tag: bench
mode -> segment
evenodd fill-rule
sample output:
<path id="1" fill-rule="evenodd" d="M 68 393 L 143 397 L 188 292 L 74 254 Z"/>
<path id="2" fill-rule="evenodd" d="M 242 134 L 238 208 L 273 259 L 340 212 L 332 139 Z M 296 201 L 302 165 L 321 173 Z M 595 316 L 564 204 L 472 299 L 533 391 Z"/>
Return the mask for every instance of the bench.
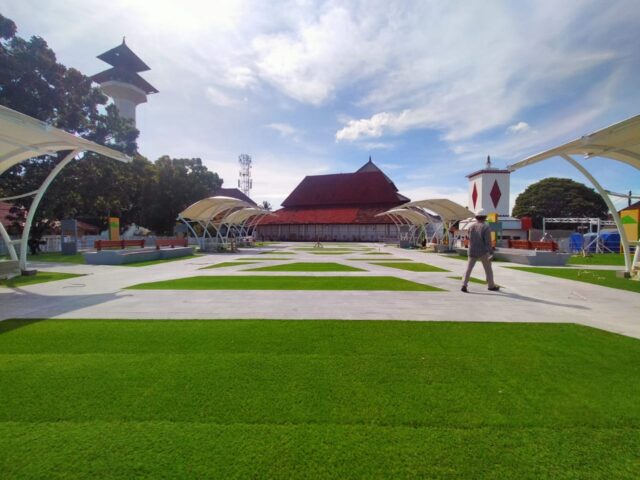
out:
<path id="1" fill-rule="evenodd" d="M 94 243 L 94 247 L 97 251 L 101 251 L 103 249 L 113 248 L 116 249 L 124 249 L 128 247 L 135 247 L 144 248 L 145 239 L 140 240 L 96 240 Z"/>
<path id="2" fill-rule="evenodd" d="M 558 246 L 556 242 L 551 242 L 519 240 L 508 240 L 508 248 L 532 250 L 549 251 L 554 252 L 558 250 Z"/>
<path id="3" fill-rule="evenodd" d="M 186 237 L 184 238 L 158 239 L 155 240 L 156 248 L 158 251 L 162 247 L 168 247 L 173 248 L 177 246 L 180 247 L 188 247 L 188 241 Z"/>
<path id="4" fill-rule="evenodd" d="M 0 278 L 10 278 L 14 276 L 20 275 L 21 271 L 20 272 L 19 261 L 15 260 L 10 260 L 6 261 L 0 261 Z"/>

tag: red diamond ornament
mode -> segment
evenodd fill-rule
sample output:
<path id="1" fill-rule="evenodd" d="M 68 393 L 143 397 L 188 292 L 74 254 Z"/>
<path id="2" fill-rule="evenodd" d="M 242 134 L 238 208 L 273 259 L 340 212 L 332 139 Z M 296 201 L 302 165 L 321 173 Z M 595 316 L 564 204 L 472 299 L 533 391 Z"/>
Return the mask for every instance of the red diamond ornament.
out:
<path id="1" fill-rule="evenodd" d="M 474 210 L 476 207 L 476 206 L 478 195 L 477 191 L 476 184 L 474 183 L 471 197 L 472 199 Z"/>
<path id="2" fill-rule="evenodd" d="M 501 197 L 501 193 L 497 180 L 496 180 L 490 192 L 490 197 L 493 203 L 495 209 L 496 208 Z"/>

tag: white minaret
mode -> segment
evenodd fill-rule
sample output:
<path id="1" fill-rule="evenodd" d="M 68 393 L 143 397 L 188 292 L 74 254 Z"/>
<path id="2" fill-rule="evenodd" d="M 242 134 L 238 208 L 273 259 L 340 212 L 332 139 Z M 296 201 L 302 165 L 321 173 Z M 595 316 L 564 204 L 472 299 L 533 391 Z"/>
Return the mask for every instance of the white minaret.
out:
<path id="1" fill-rule="evenodd" d="M 100 85 L 103 91 L 112 98 L 120 116 L 132 120 L 135 127 L 136 111 L 137 104 L 147 102 L 147 95 L 158 92 L 155 88 L 140 76 L 138 72 L 151 70 L 127 45 L 123 37 L 122 44 L 102 54 L 97 57 L 114 67 L 90 77 Z"/>
<path id="2" fill-rule="evenodd" d="M 469 180 L 469 193 L 468 208 L 475 212 L 483 208 L 487 214 L 496 213 L 500 216 L 508 217 L 510 213 L 509 209 L 510 187 L 510 171 L 498 169 L 492 167 L 490 158 L 488 155 L 484 170 L 483 169 L 466 176 Z"/>

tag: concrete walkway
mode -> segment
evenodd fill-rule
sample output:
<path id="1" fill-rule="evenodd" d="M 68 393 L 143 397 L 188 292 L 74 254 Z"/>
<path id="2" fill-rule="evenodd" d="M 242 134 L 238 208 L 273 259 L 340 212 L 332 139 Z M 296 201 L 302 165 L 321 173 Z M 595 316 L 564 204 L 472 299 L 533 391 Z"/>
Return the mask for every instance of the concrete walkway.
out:
<path id="1" fill-rule="evenodd" d="M 499 293 L 488 292 L 484 285 L 470 283 L 468 295 L 459 291 L 461 280 L 449 278 L 464 274 L 466 262 L 438 255 L 375 245 L 374 252 L 392 253 L 377 257 L 361 250 L 345 254 L 316 255 L 311 252 L 296 250 L 300 244 L 284 244 L 272 248 L 278 251 L 291 251 L 295 255 L 260 255 L 259 248 L 236 254 L 212 254 L 145 267 L 99 266 L 41 263 L 31 264 L 39 270 L 87 274 L 82 277 L 34 285 L 16 289 L 0 288 L 0 318 L 208 319 L 361 319 L 384 320 L 510 322 L 559 322 L 576 323 L 630 336 L 640 338 L 640 294 L 508 269 L 501 263 L 493 264 L 496 281 L 504 287 Z M 305 291 L 200 291 L 124 290 L 128 285 L 200 275 L 249 275 L 359 276 L 393 276 L 442 288 L 446 292 Z M 366 272 L 245 272 L 249 268 L 291 262 L 335 262 L 366 269 Z M 450 272 L 413 272 L 371 264 L 370 261 L 392 261 L 396 258 L 409 258 L 443 268 Z M 250 265 L 200 270 L 209 265 L 254 257 L 275 258 Z M 479 279 L 485 276 L 479 264 L 474 273 Z M 350 260 L 357 258 L 369 261 Z"/>

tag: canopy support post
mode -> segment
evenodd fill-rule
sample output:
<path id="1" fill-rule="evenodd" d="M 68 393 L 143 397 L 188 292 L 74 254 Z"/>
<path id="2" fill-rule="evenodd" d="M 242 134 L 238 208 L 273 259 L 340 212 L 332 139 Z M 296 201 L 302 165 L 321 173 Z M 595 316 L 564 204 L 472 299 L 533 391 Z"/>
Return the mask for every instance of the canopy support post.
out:
<path id="1" fill-rule="evenodd" d="M 82 150 L 78 149 L 72 151 L 63 158 L 50 173 L 40 187 L 30 206 L 25 224 L 22 234 L 20 245 L 20 255 L 19 262 L 21 270 L 26 270 L 27 266 L 27 251 L 29 235 L 30 231 L 37 209 L 42 198 L 46 192 L 49 186 L 52 182 L 65 166 L 73 160 Z"/>
<path id="2" fill-rule="evenodd" d="M 605 202 L 610 211 L 617 228 L 618 229 L 623 247 L 623 253 L 625 261 L 625 269 L 628 274 L 631 275 L 632 269 L 632 261 L 629 242 L 624 229 L 619 215 L 616 208 L 611 200 L 609 196 L 600 184 L 584 166 L 567 154 L 561 154 L 560 156 L 577 169 L 591 182 Z"/>
<path id="3" fill-rule="evenodd" d="M 0 221 L 0 235 L 6 246 L 11 260 L 16 261 L 19 259 L 16 253 L 15 248 L 11 239 L 3 225 Z"/>

